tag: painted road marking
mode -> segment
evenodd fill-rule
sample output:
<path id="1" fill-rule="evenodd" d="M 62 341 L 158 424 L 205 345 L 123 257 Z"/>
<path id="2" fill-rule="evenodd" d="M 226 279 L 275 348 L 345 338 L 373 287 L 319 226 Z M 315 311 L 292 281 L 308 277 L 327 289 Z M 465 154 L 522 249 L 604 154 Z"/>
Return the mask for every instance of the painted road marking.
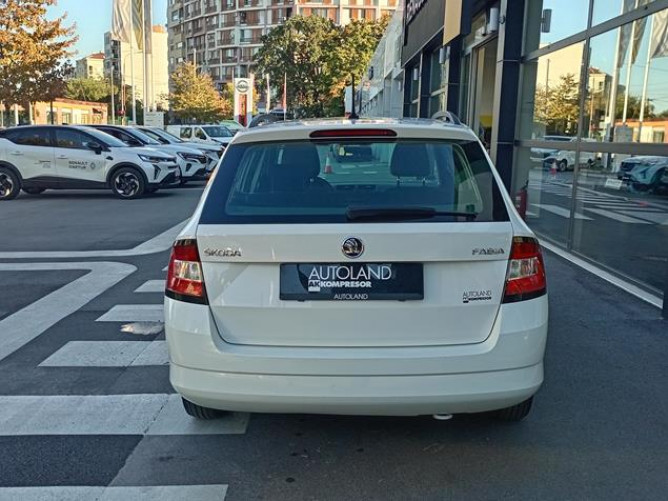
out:
<path id="1" fill-rule="evenodd" d="M 140 293 L 163 293 L 165 289 L 165 280 L 148 280 L 133 292 Z"/>
<path id="2" fill-rule="evenodd" d="M 626 215 L 644 219 L 660 225 L 668 225 L 668 215 L 664 212 L 655 212 L 643 210 L 619 210 L 620 213 Z"/>
<path id="3" fill-rule="evenodd" d="M 232 413 L 215 420 L 203 421 L 188 416 L 183 409 L 180 396 L 176 394 L 127 394 L 129 395 L 43 396 L 0 396 L 0 436 L 52 435 L 187 435 L 210 434 L 242 434 L 246 432 L 248 421 L 248 413 Z"/>
<path id="4" fill-rule="evenodd" d="M 610 210 L 591 208 L 585 208 L 585 210 L 589 211 L 607 218 L 615 220 L 620 222 L 634 224 L 649 224 L 649 222 L 638 219 L 614 212 L 608 211 Z"/>
<path id="5" fill-rule="evenodd" d="M 0 360 L 10 355 L 60 321 L 76 311 L 135 271 L 137 267 L 124 263 L 98 262 L 89 263 L 0 263 L 0 271 L 43 271 L 66 270 L 90 270 L 88 273 L 29 305 L 0 321 Z"/>
<path id="6" fill-rule="evenodd" d="M 163 309 L 163 305 L 159 304 L 121 304 L 113 307 L 107 312 L 96 320 L 98 322 L 163 322 L 164 318 Z"/>
<path id="7" fill-rule="evenodd" d="M 545 204 L 539 204 L 535 203 L 530 205 L 532 205 L 551 213 L 566 218 L 570 218 L 570 210 L 562 207 L 553 205 Z M 588 220 L 592 219 L 579 213 L 575 213 L 575 219 Z"/>
<path id="8" fill-rule="evenodd" d="M 131 249 L 119 250 L 79 251 L 36 251 L 0 252 L 0 259 L 62 259 L 105 258 L 111 258 L 128 257 L 152 254 L 168 250 L 172 245 L 176 237 L 189 220 L 185 220 L 160 234 L 141 244 Z"/>
<path id="9" fill-rule="evenodd" d="M 179 501 L 183 500 L 196 501 L 223 501 L 226 497 L 228 486 L 224 484 L 212 484 L 208 485 L 176 485 L 154 486 L 111 486 L 107 487 L 89 486 L 58 486 L 36 487 L 6 487 L 0 488 L 0 501 L 58 501 L 62 500 L 75 501 L 125 501 L 130 500 L 155 501 Z"/>
<path id="10" fill-rule="evenodd" d="M 42 362 L 39 366 L 48 367 L 117 367 L 167 365 L 169 361 L 166 341 L 70 341 Z"/>

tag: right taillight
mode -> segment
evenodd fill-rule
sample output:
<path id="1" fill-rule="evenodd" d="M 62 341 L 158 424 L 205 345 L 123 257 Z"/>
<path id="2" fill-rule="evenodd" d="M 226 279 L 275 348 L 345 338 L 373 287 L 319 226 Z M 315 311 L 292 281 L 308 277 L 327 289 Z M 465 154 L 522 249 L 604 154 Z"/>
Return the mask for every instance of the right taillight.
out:
<path id="1" fill-rule="evenodd" d="M 207 300 L 200 258 L 196 242 L 194 239 L 185 239 L 176 241 L 173 247 L 168 268 L 168 273 L 166 285 L 165 295 L 173 299 L 192 303 L 203 304 L 207 304 Z"/>
<path id="2" fill-rule="evenodd" d="M 503 302 L 510 303 L 532 299 L 544 295 L 546 291 L 546 282 L 544 265 L 540 246 L 535 238 L 525 237 L 514 237 L 511 249 Z"/>

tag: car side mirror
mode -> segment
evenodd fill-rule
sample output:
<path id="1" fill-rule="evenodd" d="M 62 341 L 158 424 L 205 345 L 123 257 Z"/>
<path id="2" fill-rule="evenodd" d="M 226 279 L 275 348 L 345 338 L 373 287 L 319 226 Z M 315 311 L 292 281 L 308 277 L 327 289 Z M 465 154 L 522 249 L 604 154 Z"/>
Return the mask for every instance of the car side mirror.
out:
<path id="1" fill-rule="evenodd" d="M 103 150 L 103 146 L 101 144 L 94 141 L 89 141 L 85 143 L 85 146 L 93 151 L 98 155 L 100 155 L 101 154 Z"/>

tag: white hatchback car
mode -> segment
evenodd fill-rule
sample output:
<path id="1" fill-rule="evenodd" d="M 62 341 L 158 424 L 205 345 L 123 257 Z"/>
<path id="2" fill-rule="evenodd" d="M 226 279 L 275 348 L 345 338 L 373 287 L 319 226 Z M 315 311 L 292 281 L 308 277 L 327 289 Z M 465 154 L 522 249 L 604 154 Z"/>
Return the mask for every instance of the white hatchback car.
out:
<path id="1" fill-rule="evenodd" d="M 213 418 L 223 411 L 388 415 L 456 414 L 492 411 L 505 420 L 522 420 L 530 410 L 533 394 L 541 387 L 548 318 L 548 304 L 543 259 L 535 236 L 520 218 L 475 133 L 463 125 L 421 120 L 343 120 L 281 123 L 254 129 L 234 138 L 194 214 L 172 247 L 165 297 L 166 335 L 170 351 L 170 382 L 182 396 L 186 412 L 198 418 Z"/>

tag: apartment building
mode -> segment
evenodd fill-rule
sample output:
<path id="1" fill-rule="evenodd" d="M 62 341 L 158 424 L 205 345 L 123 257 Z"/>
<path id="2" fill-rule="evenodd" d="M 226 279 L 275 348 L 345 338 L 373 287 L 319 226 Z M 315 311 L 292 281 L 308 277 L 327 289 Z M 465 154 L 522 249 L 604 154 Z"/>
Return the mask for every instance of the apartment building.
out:
<path id="1" fill-rule="evenodd" d="M 75 77 L 80 78 L 92 78 L 99 79 L 104 77 L 104 60 L 105 56 L 103 52 L 99 52 L 84 57 L 77 60 L 75 66 Z"/>
<path id="2" fill-rule="evenodd" d="M 375 20 L 385 15 L 392 15 L 399 0 L 321 0 L 317 1 L 297 0 L 169 0 L 167 13 L 169 41 L 169 64 L 170 72 L 183 60 L 194 61 L 201 70 L 208 72 L 220 86 L 236 77 L 248 77 L 252 70 L 254 56 L 261 46 L 261 37 L 272 29 L 294 15 L 316 15 L 328 18 L 339 24 L 346 24 L 353 19 Z"/>

